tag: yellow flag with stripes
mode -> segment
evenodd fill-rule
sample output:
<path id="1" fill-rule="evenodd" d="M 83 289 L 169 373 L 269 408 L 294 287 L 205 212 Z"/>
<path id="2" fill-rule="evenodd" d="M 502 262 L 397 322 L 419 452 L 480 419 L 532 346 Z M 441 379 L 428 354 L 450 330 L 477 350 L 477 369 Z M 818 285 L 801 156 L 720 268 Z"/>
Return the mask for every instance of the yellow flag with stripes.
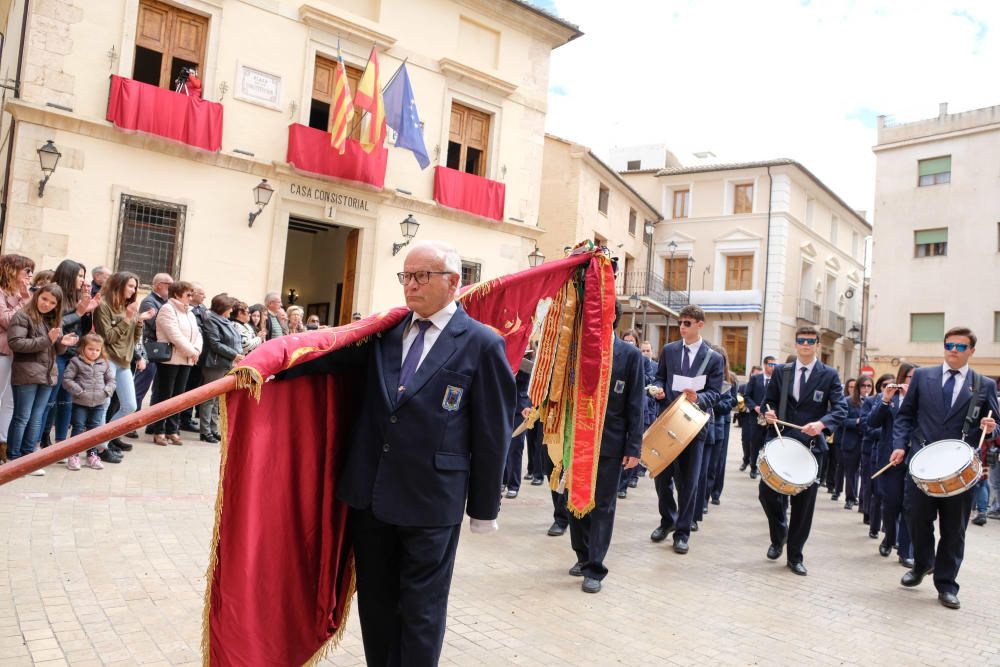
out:
<path id="1" fill-rule="evenodd" d="M 344 62 L 338 42 L 338 61 L 334 76 L 334 84 L 333 103 L 330 116 L 330 124 L 331 144 L 342 156 L 345 151 L 347 138 L 350 131 L 350 123 L 354 116 L 354 107 Z"/>
<path id="2" fill-rule="evenodd" d="M 360 142 L 363 150 L 368 153 L 378 146 L 382 145 L 386 133 L 385 110 L 380 82 L 379 65 L 374 46 L 371 51 L 368 63 L 358 86 L 355 99 L 356 106 L 367 111 L 370 115 L 368 123 L 362 127 Z"/>

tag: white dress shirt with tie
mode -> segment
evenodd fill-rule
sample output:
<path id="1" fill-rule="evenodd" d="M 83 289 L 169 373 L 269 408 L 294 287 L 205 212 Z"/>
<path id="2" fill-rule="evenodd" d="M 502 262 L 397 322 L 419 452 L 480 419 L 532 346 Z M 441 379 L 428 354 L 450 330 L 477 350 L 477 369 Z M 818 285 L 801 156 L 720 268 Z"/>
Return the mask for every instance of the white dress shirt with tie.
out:
<path id="1" fill-rule="evenodd" d="M 432 325 L 427 330 L 424 335 L 424 346 L 414 374 L 426 357 L 443 330 L 457 310 L 457 303 L 453 301 L 426 319 L 430 321 Z M 415 312 L 404 333 L 402 340 L 402 354 L 401 359 L 405 360 L 410 348 L 417 337 L 420 329 L 414 324 L 419 318 Z"/>
<path id="2" fill-rule="evenodd" d="M 703 340 L 700 336 L 695 342 L 689 344 L 681 342 L 687 348 L 689 356 L 689 362 L 692 370 L 695 370 L 693 364 L 703 342 Z M 683 362 L 683 351 L 682 353 L 682 364 Z"/>
<path id="3" fill-rule="evenodd" d="M 817 359 L 813 359 L 811 363 L 807 365 L 803 365 L 799 360 L 796 360 L 795 365 L 795 371 L 793 379 L 793 392 L 792 394 L 796 401 L 800 401 L 799 391 L 800 383 L 804 386 L 808 381 L 815 367 Z M 805 368 L 806 372 L 804 378 L 802 378 L 801 368 Z"/>
<path id="4" fill-rule="evenodd" d="M 950 405 L 954 405 L 964 385 L 969 369 L 969 365 L 967 364 L 958 369 L 952 369 L 946 362 L 943 363 L 942 380 L 942 389 L 951 376 L 949 371 L 953 370 L 957 370 L 958 373 L 955 378 Z"/>

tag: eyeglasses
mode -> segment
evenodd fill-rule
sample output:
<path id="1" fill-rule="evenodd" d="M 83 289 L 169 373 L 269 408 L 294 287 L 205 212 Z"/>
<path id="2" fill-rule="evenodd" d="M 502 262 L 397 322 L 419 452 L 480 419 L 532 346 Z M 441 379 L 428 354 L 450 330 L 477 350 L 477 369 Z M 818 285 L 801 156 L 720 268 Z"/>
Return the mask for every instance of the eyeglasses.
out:
<path id="1" fill-rule="evenodd" d="M 860 385 L 861 388 L 872 388 L 873 386 L 872 384 L 868 383 Z"/>
<path id="2" fill-rule="evenodd" d="M 193 296 L 194 293 L 192 292 L 185 292 L 182 296 L 189 297 Z"/>
<path id="3" fill-rule="evenodd" d="M 954 351 L 965 352 L 970 348 L 969 344 L 946 342 L 944 344 L 944 348 L 949 351 Z"/>
<path id="4" fill-rule="evenodd" d="M 695 326 L 698 322 L 691 320 L 680 320 L 678 323 L 680 327 L 690 328 Z"/>
<path id="5" fill-rule="evenodd" d="M 775 362 L 769 362 L 765 365 L 772 368 L 777 366 L 778 364 Z"/>
<path id="6" fill-rule="evenodd" d="M 405 286 L 411 279 L 415 280 L 418 285 L 423 285 L 428 283 L 431 275 L 449 275 L 453 272 L 445 271 L 418 271 L 414 272 L 400 272 L 396 274 L 400 284 Z"/>
<path id="7" fill-rule="evenodd" d="M 815 345 L 818 339 L 814 338 L 809 338 L 797 337 L 795 340 L 796 343 L 800 345 Z"/>

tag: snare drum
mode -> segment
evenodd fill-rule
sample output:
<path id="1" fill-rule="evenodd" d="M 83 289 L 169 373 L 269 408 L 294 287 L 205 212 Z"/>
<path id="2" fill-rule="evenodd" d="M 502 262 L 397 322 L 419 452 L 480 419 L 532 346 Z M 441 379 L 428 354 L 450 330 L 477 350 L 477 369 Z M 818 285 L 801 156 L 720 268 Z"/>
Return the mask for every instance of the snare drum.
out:
<path id="1" fill-rule="evenodd" d="M 762 481 L 775 491 L 787 495 L 796 495 L 810 487 L 816 480 L 818 469 L 817 460 L 806 445 L 790 437 L 780 437 L 768 441 L 760 452 L 757 465 Z"/>
<path id="2" fill-rule="evenodd" d="M 948 497 L 960 494 L 972 488 L 979 481 L 982 470 L 980 459 L 973 448 L 962 440 L 949 439 L 934 442 L 923 447 L 913 456 L 909 464 L 909 472 L 915 484 L 926 494 L 933 497 Z"/>

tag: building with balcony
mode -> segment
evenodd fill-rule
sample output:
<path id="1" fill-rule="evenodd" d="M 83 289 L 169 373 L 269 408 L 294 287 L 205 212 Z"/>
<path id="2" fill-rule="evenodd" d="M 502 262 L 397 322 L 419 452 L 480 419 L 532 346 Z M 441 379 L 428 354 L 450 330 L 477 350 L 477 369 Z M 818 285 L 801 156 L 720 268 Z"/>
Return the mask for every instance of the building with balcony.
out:
<path id="1" fill-rule="evenodd" d="M 924 365 L 941 364 L 943 332 L 954 326 L 968 326 L 978 335 L 977 351 L 971 362 L 977 370 L 993 377 L 1000 376 L 1000 230 L 1000 184 L 997 180 L 997 157 L 1000 153 L 1000 105 L 952 114 L 941 103 L 938 117 L 895 125 L 886 117 L 879 117 L 876 147 L 875 227 L 872 260 L 869 357 L 877 371 L 894 371 L 900 359 Z"/>
<path id="2" fill-rule="evenodd" d="M 400 303 L 401 294 L 395 275 L 403 266 L 401 223 L 411 215 L 420 224 L 416 239 L 448 239 L 462 254 L 465 283 L 524 269 L 539 235 L 539 191 L 551 50 L 581 35 L 576 27 L 518 0 L 313 0 L 286 2 L 247 0 L 48 0 L 0 2 L 5 40 L 0 68 L 14 79 L 3 108 L 2 250 L 32 256 L 41 269 L 66 258 L 137 272 L 145 284 L 159 270 L 202 282 L 209 294 L 225 291 L 256 302 L 268 291 L 295 292 L 299 304 L 332 324 Z M 354 89 L 375 45 L 383 88 L 405 60 L 431 165 L 423 171 L 410 151 L 394 147 L 391 130 L 385 144 L 366 154 L 358 145 L 360 110 L 343 156 L 330 146 L 329 126 L 338 43 Z M 41 193 L 38 150 L 50 141 L 62 156 Z M 192 81 L 186 94 L 175 90 L 182 68 L 194 68 L 202 86 L 200 98 Z M 255 202 L 255 190 L 265 178 L 274 195 L 262 210 Z"/>
<path id="3" fill-rule="evenodd" d="M 871 229 L 864 216 L 851 208 L 803 165 L 788 159 L 757 162 L 634 170 L 621 173 L 626 181 L 664 212 L 665 221 L 655 230 L 652 269 L 663 277 L 666 290 L 704 308 L 708 317 L 703 337 L 726 348 L 733 371 L 742 376 L 768 353 L 781 360 L 794 351 L 793 334 L 798 324 L 814 324 L 821 330 L 822 360 L 847 375 L 856 374 L 860 366 L 865 240 Z M 680 337 L 675 325 L 655 336 L 662 342 Z"/>
<path id="4" fill-rule="evenodd" d="M 606 246 L 617 259 L 616 290 L 623 309 L 622 329 L 635 328 L 645 335 L 655 324 L 664 325 L 670 311 L 662 292 L 663 278 L 648 270 L 651 251 L 647 229 L 652 230 L 663 219 L 657 208 L 631 187 L 620 175 L 591 152 L 588 147 L 548 134 L 545 138 L 539 220 L 546 233 L 538 240 L 538 248 L 548 258 L 562 257 L 567 250 L 582 240 L 590 239 L 600 246 Z"/>

